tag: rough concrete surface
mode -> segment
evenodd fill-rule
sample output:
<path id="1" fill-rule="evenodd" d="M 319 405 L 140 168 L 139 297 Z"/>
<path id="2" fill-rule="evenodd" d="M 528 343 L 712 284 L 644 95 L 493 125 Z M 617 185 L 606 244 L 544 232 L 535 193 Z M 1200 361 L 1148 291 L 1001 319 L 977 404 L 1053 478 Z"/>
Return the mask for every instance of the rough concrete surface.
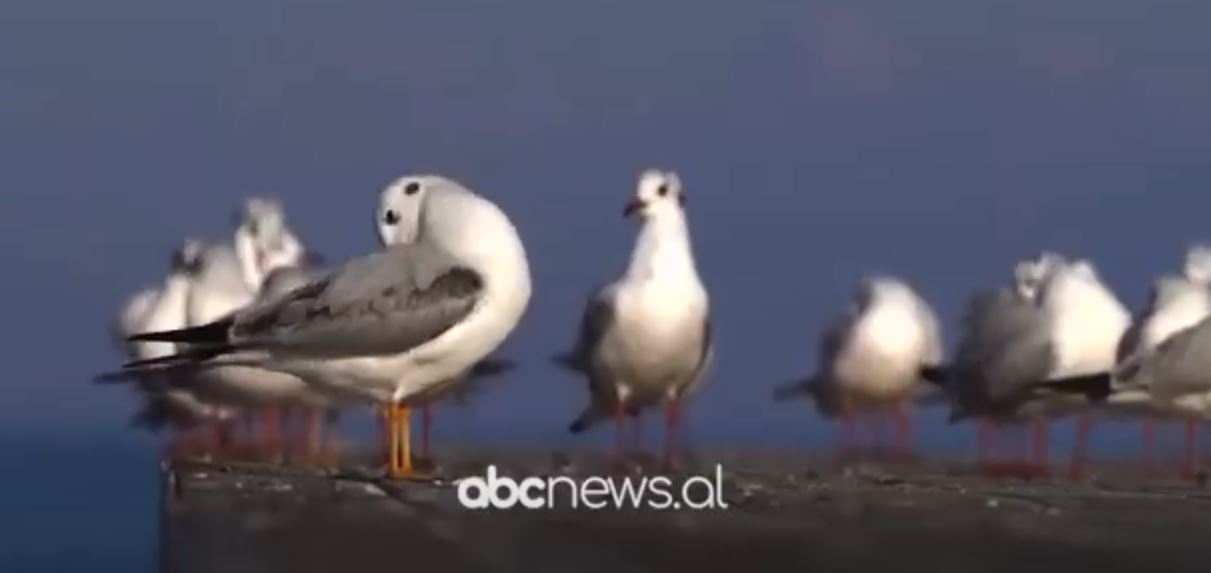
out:
<path id="1" fill-rule="evenodd" d="M 715 463 L 722 463 L 725 510 L 589 510 L 566 507 L 537 510 L 467 510 L 458 503 L 455 484 L 460 477 L 482 475 L 487 462 L 496 464 L 504 475 L 657 475 L 659 471 L 637 462 L 619 468 L 590 453 L 494 451 L 448 454 L 430 482 L 391 482 L 370 464 L 330 472 L 252 464 L 227 464 L 181 461 L 164 463 L 160 559 L 163 572 L 271 572 L 403 570 L 416 571 L 781 571 L 1115 571 L 1204 571 L 1211 537 L 1211 492 L 1200 483 L 1140 480 L 1129 471 L 1100 468 L 1084 480 L 988 478 L 942 463 L 883 464 L 835 462 L 786 453 L 717 453 L 699 458 L 687 472 L 711 475 Z"/>

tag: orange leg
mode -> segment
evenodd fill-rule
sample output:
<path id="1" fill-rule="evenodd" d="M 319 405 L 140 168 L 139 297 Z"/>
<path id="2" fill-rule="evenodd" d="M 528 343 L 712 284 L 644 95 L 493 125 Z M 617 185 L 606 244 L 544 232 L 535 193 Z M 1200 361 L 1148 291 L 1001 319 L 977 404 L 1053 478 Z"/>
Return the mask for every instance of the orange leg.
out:
<path id="1" fill-rule="evenodd" d="M 391 432 L 389 477 L 393 479 L 406 479 L 415 477 L 415 472 L 412 464 L 410 442 L 410 429 L 411 407 L 392 403 L 390 407 L 389 424 Z"/>

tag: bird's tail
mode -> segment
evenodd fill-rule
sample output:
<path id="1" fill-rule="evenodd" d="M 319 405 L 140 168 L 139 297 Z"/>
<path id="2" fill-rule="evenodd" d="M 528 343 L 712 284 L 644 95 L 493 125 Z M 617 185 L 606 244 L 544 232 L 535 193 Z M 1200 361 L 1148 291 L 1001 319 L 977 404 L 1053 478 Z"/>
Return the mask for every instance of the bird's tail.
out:
<path id="1" fill-rule="evenodd" d="M 773 400 L 777 402 L 783 402 L 798 399 L 811 394 L 814 378 L 810 377 L 783 384 L 775 388 L 772 393 Z"/>
<path id="2" fill-rule="evenodd" d="M 121 370 L 99 374 L 94 378 L 94 382 L 103 384 L 133 382 L 141 379 L 148 374 L 159 373 L 165 373 L 195 367 L 199 364 L 231 351 L 233 347 L 226 345 L 207 347 L 191 347 L 174 354 L 154 358 L 130 361 L 124 364 Z"/>
<path id="3" fill-rule="evenodd" d="M 604 418 L 602 412 L 597 408 L 590 406 L 577 417 L 568 427 L 569 432 L 573 434 L 579 434 L 587 430 Z"/>
<path id="4" fill-rule="evenodd" d="M 951 376 L 951 369 L 942 365 L 923 365 L 919 372 L 920 378 L 928 382 L 937 386 L 942 386 L 948 383 Z"/>
<path id="5" fill-rule="evenodd" d="M 133 342 L 164 342 L 205 345 L 224 345 L 228 343 L 228 333 L 233 321 L 229 318 L 199 326 L 175 330 L 141 333 L 130 336 L 127 340 Z"/>
<path id="6" fill-rule="evenodd" d="M 1114 392 L 1113 383 L 1113 378 L 1110 372 L 1094 373 L 1047 380 L 1036 384 L 1033 388 L 1049 390 L 1066 394 L 1081 394 L 1094 401 L 1104 401 Z"/>
<path id="7" fill-rule="evenodd" d="M 554 355 L 551 359 L 553 363 L 568 370 L 575 372 L 583 372 L 585 369 L 584 362 L 581 357 L 577 352 L 572 351 Z"/>
<path id="8" fill-rule="evenodd" d="M 511 360 L 503 358 L 485 358 L 470 368 L 470 376 L 474 378 L 489 377 L 496 376 L 514 370 L 518 365 Z"/>

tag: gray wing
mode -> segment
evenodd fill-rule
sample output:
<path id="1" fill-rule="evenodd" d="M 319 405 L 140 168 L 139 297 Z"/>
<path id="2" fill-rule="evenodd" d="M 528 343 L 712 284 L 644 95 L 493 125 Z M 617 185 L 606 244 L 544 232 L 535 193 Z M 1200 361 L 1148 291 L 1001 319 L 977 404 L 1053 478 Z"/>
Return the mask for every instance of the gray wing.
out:
<path id="1" fill-rule="evenodd" d="M 700 347 L 700 353 L 697 366 L 688 381 L 678 392 L 678 396 L 685 396 L 693 393 L 701 384 L 705 378 L 714 357 L 712 324 L 708 315 L 703 321 L 702 343 Z"/>
<path id="2" fill-rule="evenodd" d="M 926 334 L 926 345 L 924 363 L 928 365 L 937 365 L 942 363 L 944 351 L 942 343 L 941 330 L 936 314 L 930 306 L 922 299 L 918 298 L 916 302 L 917 314 Z"/>
<path id="3" fill-rule="evenodd" d="M 994 413 L 1004 410 L 1011 410 L 1032 391 L 1033 385 L 1046 379 L 1054 364 L 1054 356 L 1045 314 L 1042 310 L 1005 289 L 976 296 L 970 305 L 964 321 L 965 332 L 956 357 L 953 393 L 961 408 L 969 411 Z"/>
<path id="4" fill-rule="evenodd" d="M 259 347 L 314 356 L 364 356 L 402 353 L 432 340 L 459 322 L 471 312 L 482 295 L 483 281 L 477 273 L 459 264 L 444 253 L 424 245 L 394 245 L 383 251 L 351 261 L 336 272 L 294 290 L 285 295 L 238 313 L 230 331 L 231 342 L 238 347 Z"/>
<path id="5" fill-rule="evenodd" d="M 581 322 L 577 342 L 565 361 L 569 367 L 587 372 L 592 361 L 592 355 L 606 333 L 611 327 L 615 319 L 614 308 L 614 299 L 616 291 L 616 284 L 612 283 L 597 290 L 588 300 Z"/>
<path id="6" fill-rule="evenodd" d="M 1193 326 L 1172 335 L 1158 346 L 1155 351 L 1124 363 L 1116 374 L 1116 378 L 1127 387 L 1142 388 L 1162 386 L 1169 392 L 1180 393 L 1206 391 L 1211 385 L 1211 318 L 1207 318 Z"/>

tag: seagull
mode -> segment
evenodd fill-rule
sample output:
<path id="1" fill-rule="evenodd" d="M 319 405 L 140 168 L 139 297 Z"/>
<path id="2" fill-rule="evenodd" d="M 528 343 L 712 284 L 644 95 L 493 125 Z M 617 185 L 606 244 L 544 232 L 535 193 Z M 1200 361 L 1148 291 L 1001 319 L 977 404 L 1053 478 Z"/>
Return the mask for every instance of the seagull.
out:
<path id="1" fill-rule="evenodd" d="M 1045 464 L 1045 430 L 1041 418 L 1088 404 L 1090 399 L 1103 397 L 1108 385 L 1104 382 L 1076 380 L 1070 382 L 1051 381 L 1051 375 L 1059 365 L 1051 314 L 1042 302 L 1051 276 L 1070 264 L 1057 254 L 1045 253 L 1034 259 L 1020 262 L 1015 269 L 1013 285 L 976 294 L 967 305 L 959 347 L 950 368 L 925 368 L 921 374 L 930 381 L 943 382 L 952 400 L 952 422 L 974 416 L 998 424 L 1015 423 L 1036 419 L 1035 448 L 1036 465 Z M 988 461 L 988 428 L 982 423 L 979 427 L 978 451 L 980 464 L 987 471 L 1039 471 L 1044 468 L 993 464 Z"/>
<path id="2" fill-rule="evenodd" d="M 385 247 L 398 244 L 411 244 L 416 240 L 419 228 L 419 217 L 427 186 L 413 185 L 414 177 L 405 176 L 394 181 L 383 189 L 380 195 L 375 221 L 380 243 Z M 507 360 L 495 358 L 486 358 L 455 379 L 436 386 L 441 390 L 431 394 L 427 400 L 420 401 L 421 415 L 421 443 L 419 456 L 423 459 L 429 458 L 433 406 L 436 401 L 448 396 L 457 402 L 464 403 L 470 395 L 482 390 L 482 381 L 488 377 L 497 375 L 513 368 L 513 364 Z"/>
<path id="3" fill-rule="evenodd" d="M 302 265 L 309 262 L 309 255 L 285 222 L 285 215 L 279 203 L 269 199 L 254 197 L 246 200 L 240 213 L 231 243 L 216 243 L 208 246 L 201 254 L 199 268 L 195 274 L 187 306 L 187 324 L 191 327 L 209 323 L 250 304 L 254 301 L 266 276 L 276 268 Z"/>
<path id="4" fill-rule="evenodd" d="M 176 329 L 186 326 L 186 306 L 193 278 L 198 269 L 205 245 L 197 239 L 188 238 L 174 251 L 170 263 L 170 272 L 159 287 L 149 287 L 133 295 L 122 308 L 113 325 L 113 335 L 129 360 L 147 360 L 174 354 L 178 349 L 176 344 L 163 342 L 149 342 L 129 343 L 126 338 L 141 332 Z M 201 403 L 190 391 L 174 387 L 177 381 L 170 375 L 150 374 L 138 378 L 138 387 L 143 397 L 143 405 L 132 421 L 136 426 L 154 430 L 171 425 L 182 432 L 187 432 L 203 422 L 231 418 L 235 412 Z M 188 436 L 181 434 L 169 448 L 174 450 L 183 449 Z"/>
<path id="5" fill-rule="evenodd" d="M 199 267 L 193 278 L 186 308 L 186 326 L 195 327 L 215 321 L 255 302 L 267 276 L 277 269 L 311 264 L 316 257 L 306 251 L 286 222 L 281 204 L 275 200 L 261 197 L 252 197 L 244 201 L 236 217 L 237 223 L 231 241 L 211 244 L 202 252 Z M 277 405 L 283 400 L 306 394 L 305 385 L 299 380 L 277 373 L 237 366 L 200 369 L 192 374 L 191 389 L 201 400 L 245 411 L 260 408 L 261 450 L 270 455 L 278 446 L 277 428 L 281 425 Z M 305 396 L 304 403 L 315 405 L 314 396 Z"/>
<path id="6" fill-rule="evenodd" d="M 822 416 L 842 418 L 842 448 L 848 447 L 853 431 L 854 416 L 873 409 L 878 414 L 889 407 L 895 419 L 896 445 L 899 454 L 908 455 L 910 441 L 907 403 L 917 392 L 922 368 L 938 365 L 942 358 L 942 345 L 937 318 L 931 307 L 905 282 L 896 278 L 879 276 L 864 279 L 856 290 L 850 310 L 826 330 L 820 341 L 820 363 L 815 374 L 804 380 L 778 390 L 775 397 L 782 399 L 804 394 L 812 395 Z"/>
<path id="7" fill-rule="evenodd" d="M 199 269 L 204 244 L 195 239 L 186 239 L 172 254 L 169 273 L 159 287 L 148 287 L 136 293 L 124 304 L 113 324 L 113 336 L 125 354 L 131 359 L 148 359 L 173 354 L 176 349 L 174 343 L 150 342 L 130 343 L 127 339 L 132 335 L 143 332 L 181 328 L 185 325 L 185 309 L 193 276 Z"/>
<path id="8" fill-rule="evenodd" d="M 495 204 L 445 177 L 427 175 L 414 177 L 405 185 L 425 190 L 415 243 L 389 246 L 383 250 L 351 261 L 338 269 L 279 298 L 251 305 L 215 322 L 183 330 L 136 335 L 133 339 L 191 343 L 189 350 L 164 358 L 126 364 L 127 369 L 194 367 L 200 364 L 254 366 L 297 376 L 323 392 L 381 404 L 386 409 L 390 433 L 388 474 L 394 478 L 413 477 L 408 426 L 411 405 L 466 371 L 498 347 L 519 323 L 532 294 L 529 268 L 522 242 L 510 220 Z"/>
<path id="9" fill-rule="evenodd" d="M 685 199 L 679 177 L 671 171 L 646 170 L 640 175 L 636 192 L 627 204 L 623 214 L 642 221 L 630 262 L 623 276 L 595 292 L 588 302 L 581 323 L 579 339 L 571 352 L 556 359 L 559 363 L 587 377 L 591 402 L 568 428 L 577 434 L 612 416 L 615 422 L 616 446 L 621 447 L 623 414 L 638 416 L 643 408 L 664 404 L 666 420 L 665 465 L 672 463 L 674 435 L 679 425 L 681 401 L 701 383 L 710 364 L 712 353 L 708 295 L 696 271 L 684 209 Z"/>
<path id="10" fill-rule="evenodd" d="M 1195 244 L 1186 251 L 1181 275 L 1167 275 L 1159 277 L 1153 283 L 1149 305 L 1143 314 L 1129 330 L 1120 346 L 1119 361 L 1127 361 L 1149 354 L 1175 334 L 1193 326 L 1211 314 L 1211 247 Z M 1191 459 L 1194 451 L 1195 419 L 1208 413 L 1207 405 L 1211 395 L 1185 395 L 1157 402 L 1147 389 L 1122 389 L 1109 397 L 1108 404 L 1123 412 L 1143 415 L 1143 441 L 1146 460 L 1151 458 L 1154 415 L 1186 417 L 1186 458 Z"/>
<path id="11" fill-rule="evenodd" d="M 1058 266 L 1048 273 L 1039 292 L 1039 306 L 1047 313 L 1051 328 L 1051 338 L 1054 361 L 1048 379 L 1064 379 L 1104 372 L 1115 366 L 1119 346 L 1131 322 L 1131 315 L 1110 289 L 1101 281 L 1093 264 L 1089 260 L 1080 259 Z M 1077 434 L 1071 469 L 1073 476 L 1080 476 L 1083 472 L 1087 442 L 1092 425 L 1087 402 L 1068 400 L 1071 411 L 1080 412 L 1077 424 Z"/>

